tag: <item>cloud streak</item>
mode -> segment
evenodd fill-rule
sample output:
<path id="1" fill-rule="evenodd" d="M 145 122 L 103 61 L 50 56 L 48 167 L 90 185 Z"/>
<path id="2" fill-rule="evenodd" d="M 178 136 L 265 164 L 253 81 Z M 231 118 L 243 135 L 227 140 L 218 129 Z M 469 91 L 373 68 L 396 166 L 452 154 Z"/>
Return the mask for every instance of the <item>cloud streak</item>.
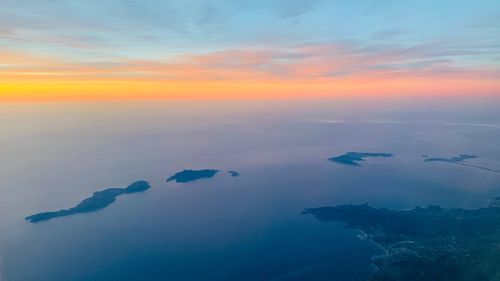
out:
<path id="1" fill-rule="evenodd" d="M 0 81 L 4 90 L 14 97 L 15 91 L 26 92 L 50 91 L 45 84 L 37 88 L 40 83 L 93 82 L 148 83 L 172 83 L 183 89 L 181 82 L 192 88 L 198 83 L 218 84 L 214 89 L 230 92 L 235 84 L 262 85 L 262 89 L 284 92 L 306 91 L 313 85 L 316 92 L 387 92 L 464 93 L 499 94 L 500 60 L 500 43 L 494 15 L 500 10 L 500 5 L 493 3 L 482 5 L 465 4 L 459 7 L 451 2 L 437 4 L 428 0 L 404 2 L 394 1 L 335 1 L 307 0 L 303 1 L 261 0 L 246 2 L 225 0 L 215 1 L 187 0 L 150 1 L 122 0 L 99 1 L 95 0 L 22 1 L 4 0 L 0 6 Z M 446 15 L 429 13 L 430 4 L 451 10 Z M 405 16 L 410 9 L 413 15 L 426 14 L 426 18 Z M 225 91 L 220 83 L 228 85 Z"/>
<path id="2" fill-rule="evenodd" d="M 0 72 L 4 80 L 26 77 L 37 78 L 57 77 L 90 78 L 156 79 L 193 80 L 205 79 L 224 80 L 265 80 L 274 79 L 287 80 L 355 78 L 360 77 L 385 78 L 407 77 L 431 77 L 437 75 L 448 77 L 490 78 L 499 77 L 499 71 L 494 68 L 476 68 L 460 63 L 468 57 L 486 53 L 497 54 L 498 46 L 480 45 L 451 46 L 447 44 L 433 43 L 407 47 L 378 45 L 367 46 L 353 43 L 341 42 L 337 43 L 323 43 L 289 46 L 284 48 L 236 49 L 196 55 L 184 55 L 161 60 L 142 60 L 120 59 L 112 61 L 90 62 L 74 62 L 60 58 L 50 58 L 0 50 Z"/>

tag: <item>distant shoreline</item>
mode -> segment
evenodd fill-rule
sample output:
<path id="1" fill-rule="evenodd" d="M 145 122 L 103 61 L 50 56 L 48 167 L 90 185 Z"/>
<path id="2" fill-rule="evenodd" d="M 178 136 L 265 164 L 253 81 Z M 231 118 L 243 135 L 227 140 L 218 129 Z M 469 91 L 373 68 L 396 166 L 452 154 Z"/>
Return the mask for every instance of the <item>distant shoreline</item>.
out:
<path id="1" fill-rule="evenodd" d="M 333 207 L 305 208 L 302 214 L 311 214 L 319 220 L 324 222 L 335 221 L 344 223 L 346 227 L 355 229 L 366 235 L 367 238 L 385 251 L 385 255 L 374 255 L 372 261 L 379 270 L 372 275 L 369 280 L 385 280 L 389 281 L 404 280 L 408 281 L 437 280 L 433 277 L 440 276 L 444 280 L 470 281 L 472 276 L 497 276 L 500 272 L 497 266 L 497 262 L 500 257 L 500 224 L 500 197 L 494 197 L 488 206 L 475 209 L 447 208 L 431 205 L 424 208 L 419 207 L 409 210 L 395 210 L 371 207 L 367 204 L 359 205 L 338 205 Z M 419 272 L 425 274 L 419 277 Z M 396 280 L 393 276 L 400 276 Z"/>

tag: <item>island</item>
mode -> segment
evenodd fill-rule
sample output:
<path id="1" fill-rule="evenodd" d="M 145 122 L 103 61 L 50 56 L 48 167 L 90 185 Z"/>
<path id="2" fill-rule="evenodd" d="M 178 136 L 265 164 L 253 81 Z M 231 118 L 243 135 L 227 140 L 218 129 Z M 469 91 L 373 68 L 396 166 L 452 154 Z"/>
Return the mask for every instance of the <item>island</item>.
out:
<path id="1" fill-rule="evenodd" d="M 357 152 L 348 152 L 342 155 L 330 158 L 327 160 L 334 162 L 346 165 L 353 166 L 362 166 L 357 162 L 364 161 L 366 157 L 391 157 L 394 155 L 391 153 L 377 153 Z"/>
<path id="2" fill-rule="evenodd" d="M 426 156 L 428 155 L 423 155 L 424 159 L 425 158 L 424 162 L 437 162 L 456 163 L 460 163 L 464 161 L 464 160 L 477 158 L 479 156 L 466 154 L 461 154 L 458 156 L 453 157 L 449 158 L 431 157 Z"/>
<path id="3" fill-rule="evenodd" d="M 175 174 L 167 179 L 166 181 L 169 182 L 173 181 L 179 183 L 185 183 L 195 181 L 201 179 L 214 177 L 219 171 L 220 170 L 210 169 L 203 169 L 201 170 L 184 170 Z"/>
<path id="4" fill-rule="evenodd" d="M 100 191 L 94 192 L 92 196 L 83 200 L 77 205 L 69 209 L 63 209 L 58 211 L 44 212 L 32 215 L 24 219 L 32 223 L 36 223 L 49 220 L 54 218 L 72 215 L 82 213 L 93 212 L 102 209 L 106 207 L 115 201 L 117 197 L 124 194 L 128 194 L 142 192 L 150 188 L 149 182 L 144 181 L 137 181 L 124 188 L 111 188 Z"/>
<path id="5" fill-rule="evenodd" d="M 334 207 L 306 208 L 303 213 L 313 215 L 322 222 L 335 221 L 345 223 L 347 227 L 358 229 L 364 234 L 363 236 L 375 242 L 385 250 L 385 255 L 373 259 L 374 264 L 378 269 L 366 280 L 387 281 L 403 280 L 408 281 L 429 281 L 434 280 L 473 281 L 500 280 L 500 197 L 496 197 L 488 207 L 476 209 L 444 208 L 437 206 L 420 207 L 410 210 L 394 210 L 372 207 L 367 204 L 361 205 L 342 205 Z"/>
<path id="6" fill-rule="evenodd" d="M 473 159 L 479 157 L 475 155 L 464 154 L 460 154 L 460 155 L 453 157 L 448 158 L 436 157 L 430 157 L 426 155 L 421 156 L 424 158 L 424 162 L 441 162 L 460 165 L 479 169 L 487 171 L 496 173 L 500 173 L 500 170 L 473 164 L 471 164 L 464 161 L 466 160 Z"/>
<path id="7" fill-rule="evenodd" d="M 241 175 L 240 174 L 239 172 L 230 170 L 230 171 L 227 172 L 233 177 L 237 177 Z"/>

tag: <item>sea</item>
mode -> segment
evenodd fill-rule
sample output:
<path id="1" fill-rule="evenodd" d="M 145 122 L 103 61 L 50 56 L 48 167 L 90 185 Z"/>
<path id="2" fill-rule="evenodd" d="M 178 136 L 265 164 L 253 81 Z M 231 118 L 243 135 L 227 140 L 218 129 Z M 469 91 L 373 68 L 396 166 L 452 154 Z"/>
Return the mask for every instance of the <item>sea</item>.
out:
<path id="1" fill-rule="evenodd" d="M 409 209 L 430 204 L 456 208 L 480 208 L 488 205 L 490 199 L 500 195 L 500 117 L 500 100 L 493 97 L 437 97 L 385 98 L 368 96 L 363 98 L 238 100 L 70 101 L 0 103 L 0 281 L 39 281 L 282 280 L 362 280 L 373 271 L 372 258 L 384 252 L 379 246 L 363 237 L 359 231 L 336 222 L 321 222 L 312 216 L 303 214 L 304 208 L 367 203 L 373 206 L 394 209 Z M 33 224 L 23 219 L 31 214 L 73 207 L 96 191 L 114 187 L 125 187 L 136 180 L 147 180 L 152 187 L 145 192 L 123 195 L 103 210 L 58 218 Z M 167 178 L 184 169 L 216 169 L 220 171 L 214 177 L 186 183 L 166 182 Z M 347 152 L 393 153 L 391 158 L 368 157 L 356 167 L 327 160 Z M 462 154 L 478 156 L 463 163 L 425 162 L 426 157 L 450 158 Z M 239 172 L 239 177 L 230 176 L 229 170 Z"/>

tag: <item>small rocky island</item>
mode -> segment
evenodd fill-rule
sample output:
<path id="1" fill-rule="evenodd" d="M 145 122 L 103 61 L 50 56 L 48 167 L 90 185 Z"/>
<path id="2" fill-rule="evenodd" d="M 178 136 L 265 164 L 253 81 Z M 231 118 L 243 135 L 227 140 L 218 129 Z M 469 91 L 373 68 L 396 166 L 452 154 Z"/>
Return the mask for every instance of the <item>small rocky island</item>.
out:
<path id="1" fill-rule="evenodd" d="M 185 183 L 194 181 L 202 179 L 212 178 L 213 177 L 221 171 L 214 169 L 191 170 L 187 170 L 185 169 L 184 171 L 178 172 L 172 176 L 165 181 L 169 182 L 173 181 L 179 183 Z M 240 176 L 240 173 L 236 171 L 230 170 L 229 169 L 228 174 L 232 177 L 236 177 Z"/>
<path id="2" fill-rule="evenodd" d="M 173 181 L 179 183 L 185 183 L 195 181 L 201 179 L 214 177 L 219 171 L 220 170 L 210 169 L 203 169 L 201 170 L 184 170 L 175 174 L 167 179 L 166 181 L 169 182 Z"/>
<path id="3" fill-rule="evenodd" d="M 500 173 L 500 170 L 490 168 L 474 164 L 469 163 L 464 160 L 466 160 L 478 158 L 478 156 L 474 155 L 464 154 L 460 154 L 460 155 L 453 157 L 448 158 L 436 157 L 429 157 L 425 155 L 423 156 L 424 160 L 424 162 L 441 162 L 460 165 L 479 169 L 487 171 L 496 173 Z"/>
<path id="4" fill-rule="evenodd" d="M 386 255 L 373 260 L 378 270 L 370 276 L 368 280 L 386 281 L 399 280 L 411 281 L 415 280 L 424 281 L 487 281 L 500 280 L 500 196 L 493 199 L 489 207 L 471 210 L 463 209 L 450 209 L 432 206 L 403 211 L 375 208 L 368 205 L 342 205 L 334 207 L 326 207 L 306 209 L 303 213 L 313 215 L 321 221 L 336 221 L 345 223 L 349 227 L 360 230 L 369 238 L 385 249 Z"/>
<path id="5" fill-rule="evenodd" d="M 364 161 L 366 157 L 391 157 L 394 155 L 391 153 L 377 153 L 357 152 L 348 152 L 342 155 L 330 158 L 327 160 L 334 162 L 346 165 L 353 166 L 362 166 L 357 162 Z"/>
<path id="6" fill-rule="evenodd" d="M 58 211 L 38 213 L 27 217 L 24 219 L 32 223 L 35 223 L 48 220 L 59 217 L 72 215 L 80 213 L 93 212 L 104 208 L 114 202 L 119 195 L 142 192 L 150 188 L 149 182 L 143 181 L 137 181 L 124 188 L 111 188 L 96 192 L 93 193 L 92 197 L 85 199 L 76 206 L 69 209 L 63 209 Z"/>

